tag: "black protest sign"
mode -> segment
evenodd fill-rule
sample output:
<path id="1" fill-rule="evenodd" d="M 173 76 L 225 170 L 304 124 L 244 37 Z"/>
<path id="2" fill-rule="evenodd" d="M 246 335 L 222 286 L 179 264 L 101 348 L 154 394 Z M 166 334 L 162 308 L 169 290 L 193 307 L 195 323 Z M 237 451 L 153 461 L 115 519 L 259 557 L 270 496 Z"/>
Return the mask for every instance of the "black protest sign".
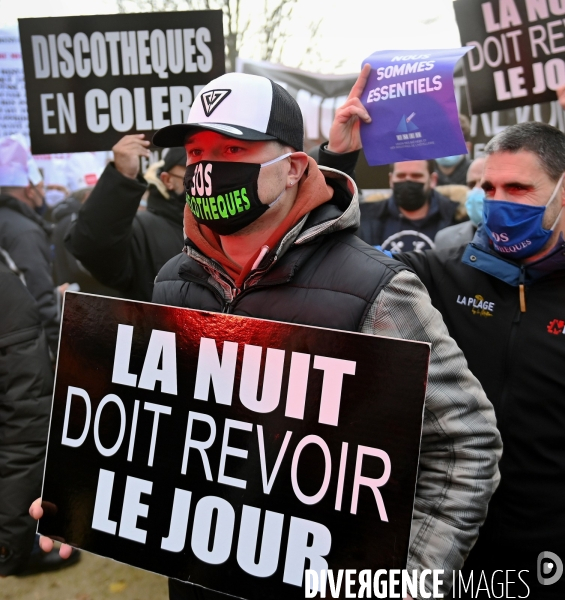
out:
<path id="1" fill-rule="evenodd" d="M 203 86 L 225 72 L 222 10 L 41 18 L 19 20 L 20 36 L 26 84 L 32 150 L 34 154 L 108 150 L 125 134 L 144 133 L 150 137 L 153 131 L 170 124 L 186 122 L 191 103 Z"/>
<path id="2" fill-rule="evenodd" d="M 475 0 L 455 0 L 454 7 L 462 44 L 475 47 L 464 58 L 471 112 L 475 114 L 523 106 L 555 100 L 555 90 L 565 83 L 565 61 L 563 57 L 565 50 L 565 3 L 560 0 L 492 0 L 488 2 L 479 2 Z"/>
<path id="3" fill-rule="evenodd" d="M 145 569 L 249 600 L 303 598 L 304 569 L 403 569 L 406 564 L 418 461 L 429 352 L 428 344 L 86 295 L 66 293 L 43 493 L 45 515 L 38 524 L 40 532 L 78 547 Z"/>

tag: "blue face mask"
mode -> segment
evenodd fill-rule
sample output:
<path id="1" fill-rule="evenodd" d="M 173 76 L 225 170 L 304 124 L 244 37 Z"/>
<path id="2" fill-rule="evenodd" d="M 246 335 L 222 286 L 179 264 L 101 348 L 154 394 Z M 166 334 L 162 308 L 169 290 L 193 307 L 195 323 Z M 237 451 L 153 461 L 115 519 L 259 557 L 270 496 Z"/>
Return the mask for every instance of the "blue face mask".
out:
<path id="1" fill-rule="evenodd" d="M 452 156 L 437 158 L 436 161 L 439 165 L 447 168 L 452 167 L 458 164 L 462 159 L 465 155 L 456 155 Z"/>
<path id="2" fill-rule="evenodd" d="M 473 224 L 477 227 L 480 225 L 483 219 L 483 206 L 485 197 L 485 193 L 483 189 L 478 187 L 476 187 L 467 192 L 467 197 L 465 205 L 467 213 Z"/>
<path id="3" fill-rule="evenodd" d="M 493 244 L 495 251 L 512 259 L 519 259 L 531 257 L 541 250 L 548 242 L 561 215 L 561 210 L 550 229 L 544 229 L 542 225 L 546 209 L 558 195 L 563 179 L 563 174 L 557 184 L 546 206 L 535 206 L 506 201 L 484 199 L 484 226 L 487 234 Z"/>

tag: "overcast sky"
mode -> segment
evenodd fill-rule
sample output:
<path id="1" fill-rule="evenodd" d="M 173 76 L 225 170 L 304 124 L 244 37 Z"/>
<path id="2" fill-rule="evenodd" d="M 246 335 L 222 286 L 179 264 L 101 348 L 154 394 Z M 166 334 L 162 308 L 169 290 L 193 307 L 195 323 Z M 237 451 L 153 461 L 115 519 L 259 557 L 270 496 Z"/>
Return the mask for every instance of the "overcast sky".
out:
<path id="1" fill-rule="evenodd" d="M 307 62 L 309 69 L 324 72 L 358 72 L 361 61 L 376 50 L 389 49 L 422 49 L 460 47 L 460 42 L 452 6 L 452 0 L 300 0 L 295 11 L 296 16 L 292 34 L 285 44 L 284 62 L 292 66 L 297 65 L 310 42 L 307 24 L 323 16 L 323 21 L 316 37 L 316 47 L 324 59 L 317 69 Z M 75 0 L 0 0 L 0 26 L 17 25 L 17 18 L 73 15 L 82 14 L 107 14 L 117 12 L 116 0 L 97 0 L 89 10 L 88 3 Z M 255 15 L 251 23 L 261 23 L 260 15 L 264 8 L 264 0 L 243 0 L 243 5 L 249 15 Z M 254 36 L 250 33 L 247 43 L 242 47 L 242 58 L 258 58 Z"/>

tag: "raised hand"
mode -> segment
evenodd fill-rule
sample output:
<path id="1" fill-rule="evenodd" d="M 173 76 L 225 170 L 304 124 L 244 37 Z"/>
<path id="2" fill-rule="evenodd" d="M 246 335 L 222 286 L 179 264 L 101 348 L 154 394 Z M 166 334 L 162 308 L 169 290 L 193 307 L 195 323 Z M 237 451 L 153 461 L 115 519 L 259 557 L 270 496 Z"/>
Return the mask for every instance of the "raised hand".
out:
<path id="1" fill-rule="evenodd" d="M 137 177 L 139 170 L 139 157 L 142 156 L 149 158 L 150 154 L 149 148 L 150 142 L 145 139 L 145 134 L 136 134 L 132 135 L 127 135 L 120 139 L 118 143 L 112 148 L 114 155 L 114 160 L 115 168 L 125 176 L 134 179 Z"/>
<path id="2" fill-rule="evenodd" d="M 360 122 L 371 123 L 371 118 L 362 103 L 360 99 L 367 82 L 371 69 L 370 64 L 365 64 L 346 101 L 336 112 L 330 132 L 328 150 L 337 153 L 345 153 L 359 150 L 362 146 L 360 134 Z"/>

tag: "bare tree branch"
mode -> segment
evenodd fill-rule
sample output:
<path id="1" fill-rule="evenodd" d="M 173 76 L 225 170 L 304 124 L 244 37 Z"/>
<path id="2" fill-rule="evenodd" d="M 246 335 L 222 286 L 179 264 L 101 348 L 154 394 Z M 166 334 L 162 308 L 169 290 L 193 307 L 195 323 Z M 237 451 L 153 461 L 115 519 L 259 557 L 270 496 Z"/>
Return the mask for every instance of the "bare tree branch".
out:
<path id="1" fill-rule="evenodd" d="M 183 10 L 206 10 L 219 9 L 223 11 L 226 72 L 235 71 L 237 58 L 243 45 L 250 49 L 249 35 L 256 36 L 260 43 L 249 51 L 262 60 L 274 62 L 284 62 L 285 47 L 292 33 L 292 28 L 296 26 L 295 9 L 299 5 L 299 0 L 264 0 L 264 11 L 261 19 L 251 10 L 249 0 L 115 0 L 119 13 L 142 12 L 161 12 Z M 328 62 L 317 48 L 318 35 L 323 19 L 308 23 L 308 32 L 305 38 L 305 48 L 298 63 L 291 66 L 318 71 L 321 64 Z M 343 64 L 343 60 L 337 65 L 333 65 L 334 69 L 338 68 Z M 304 4 L 308 0 L 300 0 Z"/>

